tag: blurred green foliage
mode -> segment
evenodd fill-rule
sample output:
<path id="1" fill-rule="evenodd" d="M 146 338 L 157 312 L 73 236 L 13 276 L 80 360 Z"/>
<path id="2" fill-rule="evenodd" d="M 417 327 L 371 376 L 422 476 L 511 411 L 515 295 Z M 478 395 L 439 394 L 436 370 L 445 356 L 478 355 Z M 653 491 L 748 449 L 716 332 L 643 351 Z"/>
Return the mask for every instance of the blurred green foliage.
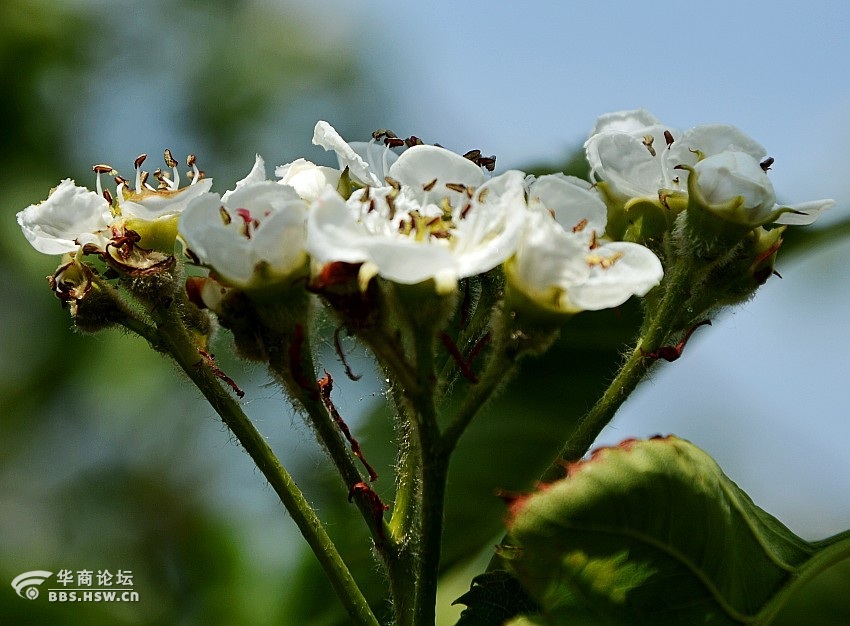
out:
<path id="1" fill-rule="evenodd" d="M 69 331 L 70 322 L 44 281 L 57 262 L 31 250 L 14 222 L 14 213 L 46 196 L 47 190 L 69 175 L 85 185 L 93 161 L 120 158 L 127 169 L 135 153 L 164 146 L 142 144 L 132 123 L 163 130 L 150 140 L 158 144 L 173 136 L 199 152 L 201 164 L 222 190 L 248 170 L 256 150 L 280 162 L 306 152 L 312 123 L 321 112 L 341 130 L 365 134 L 379 123 L 393 100 L 350 43 L 294 10 L 254 2 L 151 2 L 142 6 L 28 0 L 0 3 L 0 147 L 0 275 L 3 279 L 0 332 L 0 582 L 0 622 L 12 624 L 343 624 L 346 620 L 310 554 L 301 548 L 281 506 L 195 393 L 141 341 L 113 331 L 85 337 Z M 510 389 L 488 408 L 465 436 L 452 465 L 444 556 L 446 570 L 482 557 L 500 537 L 503 505 L 495 492 L 528 490 L 578 416 L 598 395 L 635 330 L 638 308 L 632 304 L 613 311 L 581 315 L 568 326 L 553 351 L 524 365 Z M 381 613 L 385 584 L 373 562 L 363 524 L 321 456 L 295 417 L 298 457 L 290 465 Z M 17 598 L 8 582 L 27 569 L 132 569 L 141 602 L 132 605 L 83 603 L 74 606 Z M 386 501 L 392 497 L 393 432 L 386 410 L 379 406 L 355 429 L 369 459 L 383 474 L 375 488 Z M 266 410 L 258 424 L 281 447 L 291 414 L 262 371 L 249 372 L 222 354 L 219 363 L 249 382 L 256 401 L 247 410 Z M 846 566 L 812 583 L 811 594 L 789 609 L 820 623 L 812 611 L 825 607 L 834 615 L 850 615 L 847 599 L 829 592 L 850 580 Z M 571 156 L 566 168 L 581 176 L 582 161 Z M 104 138 L 122 138 L 112 152 L 103 153 Z M 275 518 L 256 519 L 258 499 Z M 301 561 L 276 562 L 297 549 Z M 325 351 L 322 363 L 333 363 L 333 352 Z"/>

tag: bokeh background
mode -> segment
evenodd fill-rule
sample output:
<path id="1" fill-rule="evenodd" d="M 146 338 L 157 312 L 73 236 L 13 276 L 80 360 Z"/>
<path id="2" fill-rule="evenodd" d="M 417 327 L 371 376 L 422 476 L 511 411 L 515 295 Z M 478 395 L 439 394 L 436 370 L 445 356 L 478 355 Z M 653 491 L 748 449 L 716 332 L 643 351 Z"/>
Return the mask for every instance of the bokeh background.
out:
<path id="1" fill-rule="evenodd" d="M 574 157 L 600 113 L 643 106 L 676 128 L 717 121 L 735 124 L 762 142 L 777 161 L 771 173 L 779 198 L 792 202 L 832 196 L 839 204 L 819 225 L 790 238 L 777 266 L 784 279 L 771 279 L 752 301 L 699 330 L 680 361 L 665 367 L 630 400 L 600 441 L 673 432 L 705 448 L 755 501 L 805 538 L 821 538 L 850 526 L 850 321 L 848 210 L 850 206 L 850 11 L 843 2 L 700 3 L 568 2 L 313 2 L 194 0 L 140 3 L 87 0 L 9 0 L 0 4 L 0 376 L 0 613 L 3 623 L 228 624 L 345 624 L 274 494 L 214 415 L 171 365 L 138 339 L 116 332 L 77 335 L 44 281 L 57 262 L 30 249 L 13 220 L 16 212 L 42 199 L 65 176 L 92 185 L 91 164 L 105 162 L 129 173 L 137 153 L 194 153 L 220 192 L 247 173 L 258 151 L 271 166 L 301 157 L 330 162 L 310 141 L 315 120 L 326 119 L 352 141 L 385 127 L 460 151 L 476 148 L 498 155 L 497 167 L 581 171 Z M 521 379 L 473 428 L 454 466 L 449 523 L 467 533 L 447 536 L 447 576 L 440 607 L 443 623 L 453 623 L 461 607 L 451 607 L 496 541 L 501 504 L 493 495 L 494 487 L 526 488 L 535 474 L 518 468 L 544 464 L 551 455 L 551 434 L 565 431 L 616 365 L 616 353 L 630 337 L 634 306 L 606 314 L 578 316 L 552 355 L 526 363 Z M 305 427 L 261 369 L 229 359 L 226 334 L 216 348 L 220 364 L 248 391 L 245 407 L 327 520 L 355 566 L 375 578 L 358 522 Z M 7 583 L 23 570 L 131 569 L 140 603 L 65 605 L 19 599 Z M 390 494 L 391 432 L 381 411 L 384 389 L 361 350 L 349 343 L 354 368 L 367 373 L 359 383 L 341 384 L 337 402 L 373 459 L 385 468 L 381 492 Z M 846 564 L 832 569 L 788 607 L 780 623 L 845 624 L 850 618 L 850 571 Z M 330 346 L 324 345 L 320 361 L 344 380 Z"/>

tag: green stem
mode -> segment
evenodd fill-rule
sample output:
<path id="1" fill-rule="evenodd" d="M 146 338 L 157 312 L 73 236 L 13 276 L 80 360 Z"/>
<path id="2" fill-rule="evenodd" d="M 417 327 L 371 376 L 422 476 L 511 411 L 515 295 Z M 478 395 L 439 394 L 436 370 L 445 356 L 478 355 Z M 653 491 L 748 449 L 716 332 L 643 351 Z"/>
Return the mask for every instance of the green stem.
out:
<path id="1" fill-rule="evenodd" d="M 664 284 L 664 293 L 657 305 L 648 311 L 637 344 L 621 367 L 617 375 L 594 406 L 585 414 L 562 448 L 557 461 L 544 473 L 544 480 L 561 474 L 561 461 L 576 462 L 588 451 L 603 429 L 608 425 L 622 405 L 657 360 L 647 355 L 666 343 L 675 332 L 683 316 L 689 314 L 684 310 L 694 279 L 694 272 L 690 263 L 680 263 L 672 270 Z"/>
<path id="2" fill-rule="evenodd" d="M 321 398 L 320 390 L 315 380 L 315 366 L 309 337 L 305 332 L 295 353 L 291 353 L 292 336 L 280 337 L 275 341 L 277 348 L 269 360 L 269 368 L 277 376 L 293 399 L 306 411 L 310 422 L 366 522 L 376 546 L 382 552 L 393 548 L 386 543 L 389 536 L 389 525 L 375 513 L 375 504 L 367 495 L 354 490 L 355 485 L 366 482 L 356 464 L 339 428 Z M 297 373 L 293 372 L 293 368 L 297 368 Z"/>
<path id="3" fill-rule="evenodd" d="M 446 454 L 450 454 L 455 448 L 462 434 L 490 399 L 494 396 L 497 389 L 511 379 L 517 368 L 518 358 L 510 359 L 505 351 L 496 347 L 488 361 L 485 371 L 478 382 L 470 386 L 462 404 L 444 431 L 443 437 Z"/>
<path id="4" fill-rule="evenodd" d="M 377 626 L 378 622 L 367 602 L 322 524 L 291 476 L 284 468 L 262 436 L 229 393 L 224 390 L 213 372 L 207 367 L 172 307 L 157 320 L 157 337 L 161 348 L 172 356 L 181 368 L 199 389 L 241 444 L 276 492 L 319 561 L 325 573 L 355 624 Z"/>

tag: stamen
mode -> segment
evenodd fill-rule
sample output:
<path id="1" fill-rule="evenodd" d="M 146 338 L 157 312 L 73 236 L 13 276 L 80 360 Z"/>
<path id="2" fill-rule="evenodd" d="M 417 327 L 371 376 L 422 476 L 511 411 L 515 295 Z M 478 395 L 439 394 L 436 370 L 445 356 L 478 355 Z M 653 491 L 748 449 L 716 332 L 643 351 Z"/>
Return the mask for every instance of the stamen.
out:
<path id="1" fill-rule="evenodd" d="M 143 181 L 141 167 L 148 155 L 143 153 L 135 159 L 134 164 L 136 174 L 135 185 L 135 189 L 136 193 L 141 193 L 142 189 Z"/>
<path id="2" fill-rule="evenodd" d="M 485 201 L 487 196 L 488 196 L 490 189 L 489 187 L 484 187 L 479 193 L 477 199 L 478 202 L 483 204 Z"/>
<path id="3" fill-rule="evenodd" d="M 103 191 L 101 183 L 101 174 L 107 174 L 111 175 L 115 174 L 115 170 L 109 165 L 105 164 L 97 164 L 92 167 L 92 171 L 96 173 L 96 188 L 98 195 L 103 195 Z"/>
<path id="4" fill-rule="evenodd" d="M 655 149 L 653 148 L 654 138 L 652 135 L 645 135 L 642 142 L 652 156 L 655 157 L 656 153 Z"/>
<path id="5" fill-rule="evenodd" d="M 445 186 L 449 189 L 457 192 L 462 193 L 466 192 L 466 186 L 462 184 L 458 183 L 446 183 Z"/>
<path id="6" fill-rule="evenodd" d="M 575 233 L 582 232 L 587 225 L 589 223 L 587 218 L 584 218 L 578 222 L 572 229 L 572 232 Z"/>
<path id="7" fill-rule="evenodd" d="M 601 269 L 606 270 L 613 266 L 619 259 L 623 258 L 624 254 L 625 253 L 617 251 L 611 257 L 603 257 L 596 254 L 588 255 L 586 259 L 588 264 L 590 267 L 599 266 Z"/>
<path id="8" fill-rule="evenodd" d="M 766 172 L 771 169 L 771 167 L 775 161 L 774 157 L 769 157 L 760 163 L 760 165 L 761 169 L 765 172 Z"/>
<path id="9" fill-rule="evenodd" d="M 430 181 L 430 182 L 423 185 L 423 190 L 427 192 L 431 191 L 433 189 L 436 184 L 438 179 L 434 177 L 434 179 Z"/>
<path id="10" fill-rule="evenodd" d="M 175 189 L 179 188 L 179 173 L 177 167 L 178 163 L 173 157 L 170 149 L 165 149 L 164 154 L 164 161 L 168 167 L 172 168 L 173 174 L 173 181 L 168 181 L 172 184 L 168 185 L 170 189 Z"/>
<path id="11" fill-rule="evenodd" d="M 190 185 L 194 185 L 199 180 L 203 177 L 201 172 L 198 168 L 196 164 L 196 155 L 190 153 L 187 157 L 187 165 L 192 168 L 192 172 L 188 174 L 191 180 Z"/>
<path id="12" fill-rule="evenodd" d="M 674 140 L 672 133 L 668 130 L 665 130 L 663 134 L 668 148 L 673 144 Z"/>

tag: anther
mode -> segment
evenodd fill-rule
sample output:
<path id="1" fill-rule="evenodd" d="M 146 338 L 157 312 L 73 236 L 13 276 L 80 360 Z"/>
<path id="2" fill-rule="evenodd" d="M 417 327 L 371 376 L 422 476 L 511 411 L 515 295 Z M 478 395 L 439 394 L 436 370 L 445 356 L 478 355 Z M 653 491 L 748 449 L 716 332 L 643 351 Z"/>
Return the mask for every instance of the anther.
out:
<path id="1" fill-rule="evenodd" d="M 147 158 L 147 154 L 143 153 L 144 154 L 141 154 L 135 159 L 134 164 L 134 168 L 138 170 L 146 159 Z"/>
<path id="2" fill-rule="evenodd" d="M 93 172 L 100 174 L 108 174 L 112 175 L 116 172 L 110 165 L 104 164 L 97 164 L 92 167 Z"/>
<path id="3" fill-rule="evenodd" d="M 438 179 L 436 178 L 425 184 L 423 184 L 423 189 L 424 191 L 428 192 L 432 190 L 436 184 Z"/>
<path id="4" fill-rule="evenodd" d="M 445 186 L 449 189 L 463 194 L 466 190 L 466 186 L 462 184 L 458 183 L 446 183 Z"/>
<path id="5" fill-rule="evenodd" d="M 647 135 L 643 137 L 642 142 L 652 156 L 656 156 L 656 152 L 654 148 L 653 149 L 654 137 L 651 135 Z"/>
<path id="6" fill-rule="evenodd" d="M 164 160 L 167 166 L 171 168 L 176 168 L 178 164 L 176 160 L 173 157 L 170 149 L 164 149 Z"/>
<path id="7" fill-rule="evenodd" d="M 663 134 L 668 148 L 671 146 L 674 141 L 673 135 L 672 134 L 669 130 L 665 130 Z"/>
<path id="8" fill-rule="evenodd" d="M 769 157 L 760 163 L 760 165 L 761 169 L 765 172 L 766 172 L 771 169 L 771 167 L 775 161 L 774 157 Z"/>

